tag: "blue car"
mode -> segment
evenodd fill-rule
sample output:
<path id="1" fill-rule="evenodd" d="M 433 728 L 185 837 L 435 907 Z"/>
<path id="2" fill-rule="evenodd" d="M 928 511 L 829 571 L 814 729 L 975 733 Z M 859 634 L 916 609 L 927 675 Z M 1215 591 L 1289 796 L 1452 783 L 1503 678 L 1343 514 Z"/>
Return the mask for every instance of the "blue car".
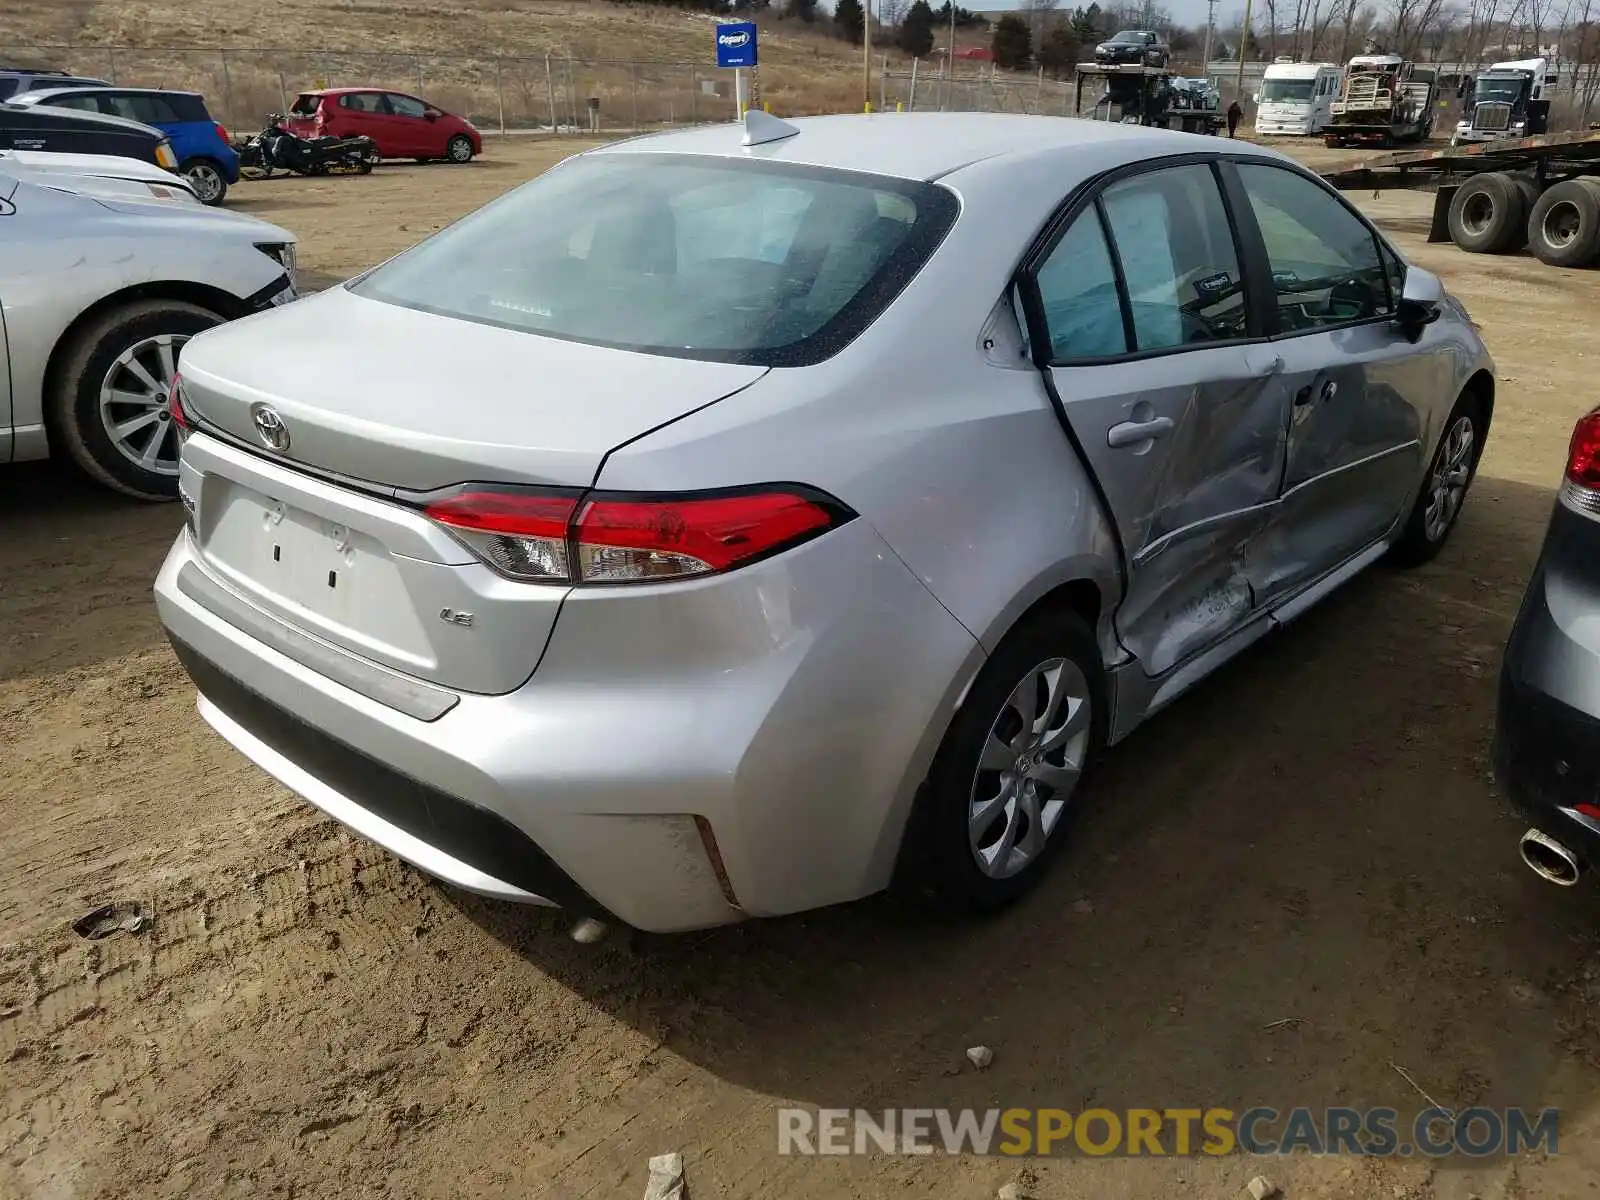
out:
<path id="1" fill-rule="evenodd" d="M 225 129 L 211 118 L 201 94 L 181 91 L 105 86 L 55 87 L 31 90 L 13 98 L 12 103 L 84 110 L 130 119 L 167 133 L 178 161 L 178 171 L 188 178 L 202 203 L 215 206 L 222 202 L 229 186 L 239 179 L 239 161 Z"/>

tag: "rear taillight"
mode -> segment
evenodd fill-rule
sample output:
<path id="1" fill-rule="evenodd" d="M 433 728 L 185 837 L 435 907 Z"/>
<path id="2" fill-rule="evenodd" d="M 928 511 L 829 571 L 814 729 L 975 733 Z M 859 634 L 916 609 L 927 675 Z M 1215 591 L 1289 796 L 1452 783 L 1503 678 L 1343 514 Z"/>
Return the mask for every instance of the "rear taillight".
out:
<path id="1" fill-rule="evenodd" d="M 225 145 L 231 144 L 229 134 L 226 128 L 220 123 L 214 123 L 215 130 L 218 136 Z"/>
<path id="2" fill-rule="evenodd" d="M 1569 509 L 1591 517 L 1600 518 L 1600 408 L 1596 408 L 1578 421 L 1571 436 L 1563 484 L 1559 493 L 1560 500 Z"/>
<path id="3" fill-rule="evenodd" d="M 188 416 L 182 407 L 182 384 L 181 375 L 175 374 L 169 388 L 167 403 L 169 418 L 179 431 L 180 439 L 186 436 L 192 429 Z"/>
<path id="4" fill-rule="evenodd" d="M 1565 473 L 1566 480 L 1575 485 L 1589 489 L 1600 489 L 1600 408 L 1587 414 L 1577 422 L 1570 440 L 1568 458 Z"/>
<path id="5" fill-rule="evenodd" d="M 855 515 L 839 502 L 812 489 L 788 484 L 754 488 L 670 496 L 472 488 L 426 503 L 423 510 L 500 573 L 522 581 L 573 584 L 621 584 L 690 578 L 735 569 L 802 543 L 851 519 Z"/>

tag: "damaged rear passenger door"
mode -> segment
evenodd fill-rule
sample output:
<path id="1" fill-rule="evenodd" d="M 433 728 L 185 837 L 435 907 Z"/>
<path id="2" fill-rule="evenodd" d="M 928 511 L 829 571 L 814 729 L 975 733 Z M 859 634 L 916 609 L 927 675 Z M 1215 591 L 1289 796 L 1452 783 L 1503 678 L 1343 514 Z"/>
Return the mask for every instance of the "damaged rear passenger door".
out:
<path id="1" fill-rule="evenodd" d="M 1151 676 L 1162 674 L 1237 629 L 1255 613 L 1259 565 L 1254 557 L 1281 485 L 1289 400 L 1279 358 L 1261 335 L 1262 315 L 1252 305 L 1217 175 L 1210 161 L 1190 161 L 1121 174 L 1077 210 L 1024 274 L 1048 376 L 1066 423 L 1096 479 L 1121 538 L 1127 584 L 1116 620 L 1120 640 Z"/>

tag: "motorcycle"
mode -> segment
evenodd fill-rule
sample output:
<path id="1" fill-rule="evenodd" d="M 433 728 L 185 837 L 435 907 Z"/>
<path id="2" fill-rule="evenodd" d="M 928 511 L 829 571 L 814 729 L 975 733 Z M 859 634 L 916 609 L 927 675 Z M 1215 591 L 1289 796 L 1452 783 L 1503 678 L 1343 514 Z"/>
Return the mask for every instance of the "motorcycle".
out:
<path id="1" fill-rule="evenodd" d="M 285 129 L 283 114 L 273 113 L 266 117 L 262 130 L 253 136 L 239 151 L 241 176 L 251 179 L 268 178 L 280 170 L 306 176 L 318 176 L 335 172 L 368 174 L 378 160 L 377 146 L 372 138 L 362 135 L 339 137 L 302 138 Z"/>

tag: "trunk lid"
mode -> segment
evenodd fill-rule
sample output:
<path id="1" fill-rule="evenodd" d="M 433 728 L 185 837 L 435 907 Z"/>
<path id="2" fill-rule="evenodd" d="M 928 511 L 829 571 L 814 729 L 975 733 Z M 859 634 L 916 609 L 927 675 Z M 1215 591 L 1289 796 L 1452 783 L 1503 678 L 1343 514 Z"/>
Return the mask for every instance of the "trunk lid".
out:
<path id="1" fill-rule="evenodd" d="M 369 663 L 461 691 L 496 694 L 512 691 L 531 677 L 569 587 L 516 581 L 500 576 L 415 506 L 393 498 L 397 490 L 423 491 L 463 482 L 589 486 L 609 450 L 751 384 L 766 368 L 697 362 L 592 347 L 407 310 L 336 289 L 208 332 L 186 345 L 181 364 L 188 410 L 241 444 L 197 432 L 185 447 L 181 479 L 200 554 L 211 574 L 271 622 L 288 625 Z M 266 447 L 251 413 L 258 403 L 272 406 L 290 434 L 286 452 Z M 220 615 L 277 648 L 298 643 L 241 621 L 236 607 Z M 320 468 L 376 485 L 361 491 L 309 474 L 302 467 Z"/>
<path id="2" fill-rule="evenodd" d="M 338 286 L 268 314 L 218 327 L 187 345 L 181 362 L 188 398 L 198 415 L 252 446 L 263 446 L 251 409 L 261 403 L 277 411 L 289 433 L 288 448 L 276 458 L 403 490 L 424 491 L 468 481 L 580 486 L 591 484 L 606 453 L 625 442 L 751 385 L 766 367 L 698 361 L 603 348 L 421 312 L 352 294 Z"/>

